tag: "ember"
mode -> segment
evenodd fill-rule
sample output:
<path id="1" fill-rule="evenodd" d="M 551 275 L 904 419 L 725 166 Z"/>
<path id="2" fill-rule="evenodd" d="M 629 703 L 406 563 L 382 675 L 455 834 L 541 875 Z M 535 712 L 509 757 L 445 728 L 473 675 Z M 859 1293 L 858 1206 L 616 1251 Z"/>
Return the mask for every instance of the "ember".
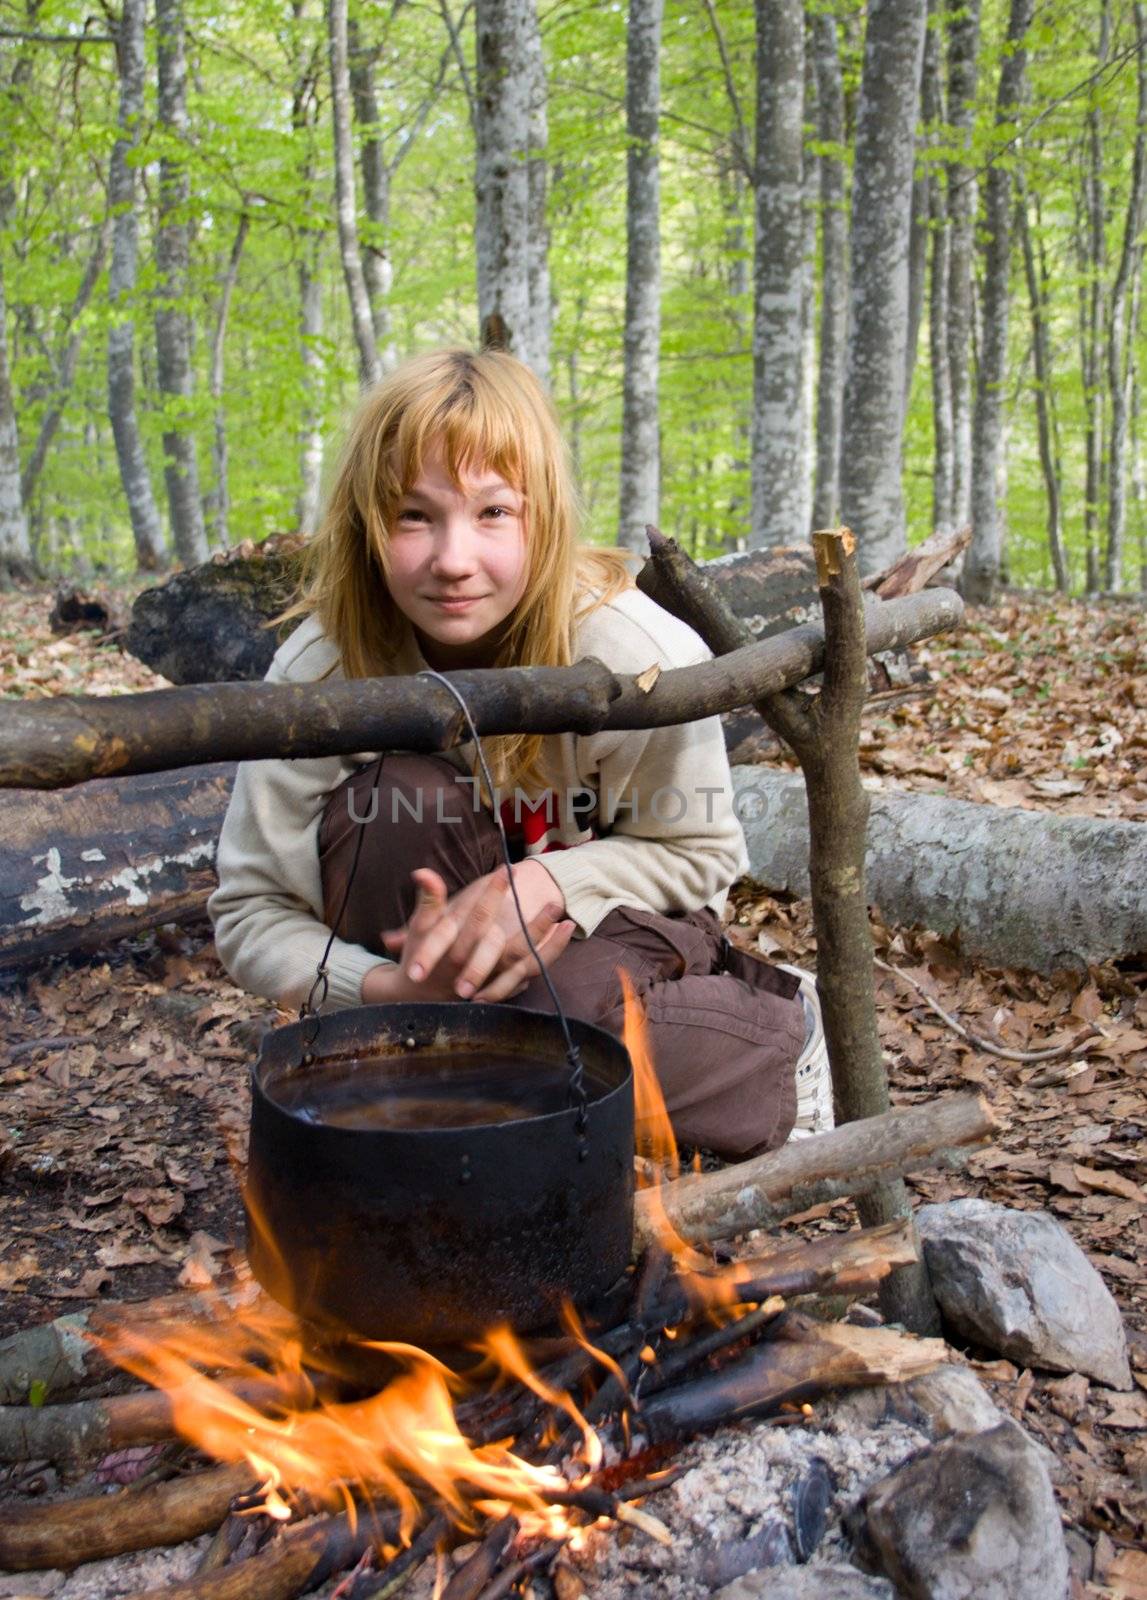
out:
<path id="1" fill-rule="evenodd" d="M 656 1236 L 616 1290 L 583 1316 L 567 1305 L 563 1330 L 526 1340 L 504 1325 L 486 1330 L 462 1371 L 427 1350 L 399 1340 L 360 1340 L 357 1348 L 389 1368 L 389 1379 L 371 1392 L 347 1380 L 342 1354 L 316 1346 L 310 1329 L 266 1296 L 236 1306 L 221 1294 L 211 1312 L 180 1323 L 125 1323 L 100 1340 L 106 1355 L 165 1395 L 167 1425 L 219 1464 L 112 1499 L 74 1500 L 0 1516 L 0 1568 L 63 1566 L 219 1529 L 201 1573 L 162 1592 L 179 1600 L 301 1594 L 334 1572 L 361 1564 L 339 1591 L 348 1600 L 389 1592 L 388 1583 L 463 1539 L 479 1539 L 475 1553 L 452 1575 L 441 1600 L 500 1596 L 582 1540 L 595 1522 L 624 1522 L 656 1541 L 669 1537 L 659 1519 L 640 1503 L 676 1479 L 664 1466 L 674 1442 L 737 1417 L 768 1415 L 805 1422 L 802 1403 L 825 1390 L 915 1376 L 946 1358 L 940 1341 L 915 1341 L 887 1330 L 816 1323 L 785 1308 L 786 1297 L 825 1290 L 862 1294 L 915 1254 L 910 1229 L 902 1224 L 777 1248 L 767 1257 L 721 1265 L 690 1243 L 669 1221 L 653 1184 L 645 1198 L 645 1224 Z M 635 1068 L 639 1171 L 678 1176 L 677 1152 L 644 1043 L 640 1007 L 627 993 L 626 1042 Z M 131 1441 L 126 1421 L 117 1442 Z"/>

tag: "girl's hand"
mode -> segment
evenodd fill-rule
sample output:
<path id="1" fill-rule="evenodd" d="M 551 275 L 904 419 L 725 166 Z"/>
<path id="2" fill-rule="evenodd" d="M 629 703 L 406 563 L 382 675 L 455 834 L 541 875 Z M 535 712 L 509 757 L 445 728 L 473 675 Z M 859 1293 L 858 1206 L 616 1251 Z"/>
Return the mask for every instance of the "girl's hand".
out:
<path id="1" fill-rule="evenodd" d="M 398 957 L 397 967 L 380 966 L 367 973 L 362 984 L 362 1001 L 468 999 L 491 1002 L 513 997 L 538 973 L 538 965 L 522 937 L 505 868 L 474 882 L 448 902 L 442 878 L 427 868 L 412 874 L 419 891 L 418 906 L 406 927 L 383 935 L 384 944 Z M 544 869 L 539 869 L 526 893 L 526 882 L 516 880 L 530 936 L 546 968 L 566 949 L 575 924 L 561 920 L 560 892 Z"/>

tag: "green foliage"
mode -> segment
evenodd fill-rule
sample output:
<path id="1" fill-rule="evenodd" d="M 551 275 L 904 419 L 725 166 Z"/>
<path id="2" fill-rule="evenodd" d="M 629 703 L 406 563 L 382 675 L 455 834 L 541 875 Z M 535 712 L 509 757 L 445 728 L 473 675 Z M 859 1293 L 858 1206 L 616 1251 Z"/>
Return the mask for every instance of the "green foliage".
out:
<path id="1" fill-rule="evenodd" d="M 210 351 L 223 273 L 241 215 L 251 219 L 226 333 L 223 402 L 228 441 L 232 539 L 257 538 L 295 526 L 305 419 L 314 413 L 332 452 L 356 392 L 356 363 L 335 236 L 329 95 L 323 10 L 318 0 L 249 0 L 241 7 L 186 0 L 190 138 L 177 148 L 155 124 L 154 30 L 149 30 L 148 98 L 139 152 L 139 278 L 133 301 L 139 418 L 161 500 L 163 411 L 156 386 L 154 239 L 160 156 L 174 153 L 190 167 L 192 264 L 186 302 L 195 326 L 196 396 L 181 418 L 195 430 L 205 494 L 212 493 Z M 57 394 L 61 357 L 73 332 L 81 339 L 76 375 L 29 511 L 39 552 L 48 563 L 130 567 L 132 544 L 107 416 L 106 342 L 109 319 L 105 267 L 89 305 L 74 325 L 69 312 L 105 218 L 108 160 L 118 132 L 114 47 L 80 38 L 107 25 L 77 0 L 41 0 L 33 30 L 76 37 L 76 44 L 0 40 L 0 144 L 10 199 L 0 240 L 8 305 L 10 354 L 23 460 Z M 753 192 L 738 152 L 754 153 L 754 7 L 745 0 L 667 0 L 662 47 L 662 525 L 700 556 L 733 547 L 746 529 L 751 398 Z M 1049 273 L 1054 395 L 1069 557 L 1076 582 L 1083 577 L 1085 396 L 1080 355 L 1080 306 L 1097 277 L 1109 292 L 1121 247 L 1137 110 L 1132 9 L 1112 7 L 1106 65 L 1095 71 L 1102 1 L 1047 0 L 1030 33 L 1029 99 L 1015 127 L 996 128 L 995 105 L 1007 0 L 984 0 L 975 129 L 967 159 L 980 177 L 991 159 L 1021 171 L 1032 202 L 1029 216 Z M 548 66 L 553 389 L 582 470 L 590 536 L 610 541 L 616 532 L 625 283 L 625 5 L 548 0 L 540 10 Z M 379 8 L 357 0 L 359 34 L 375 60 L 383 158 L 393 167 L 388 225 L 373 230 L 362 216 L 363 240 L 390 256 L 394 342 L 399 352 L 474 339 L 473 141 L 468 98 L 437 6 Z M 1006 500 L 1010 575 L 1016 582 L 1050 583 L 1044 487 L 1037 453 L 1028 297 L 1018 253 L 1014 261 Z M 905 488 L 913 537 L 931 526 L 932 425 L 926 320 L 905 425 Z M 1079 224 L 1090 129 L 1097 132 L 1102 165 L 1105 260 L 1089 260 Z M 303 362 L 299 273 L 306 263 L 322 282 L 321 380 L 316 390 Z M 816 0 L 839 20 L 851 127 L 863 53 L 862 0 Z M 943 122 L 921 131 L 919 162 L 938 182 L 960 150 Z M 473 15 L 451 0 L 472 75 Z M 1129 495 L 1129 569 L 1147 511 Z M 0 0 L 0 25 L 27 29 L 24 4 Z M 809 158 L 847 154 L 816 143 L 809 111 Z"/>

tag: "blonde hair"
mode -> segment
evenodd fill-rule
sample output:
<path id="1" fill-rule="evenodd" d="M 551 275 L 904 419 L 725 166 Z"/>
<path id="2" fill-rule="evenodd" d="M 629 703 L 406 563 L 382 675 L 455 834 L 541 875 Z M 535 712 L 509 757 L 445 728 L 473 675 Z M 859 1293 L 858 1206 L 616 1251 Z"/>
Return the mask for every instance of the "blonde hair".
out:
<path id="1" fill-rule="evenodd" d="M 562 666 L 571 664 L 574 621 L 634 583 L 622 551 L 579 546 L 580 504 L 565 444 L 551 401 L 528 366 L 501 350 L 445 349 L 411 357 L 362 399 L 345 440 L 320 529 L 306 550 L 299 598 L 278 620 L 313 613 L 338 651 L 347 678 L 388 675 L 411 627 L 392 599 L 386 581 L 389 540 L 402 496 L 414 487 L 429 451 L 440 448 L 452 479 L 483 466 L 499 474 L 525 498 L 528 570 L 524 593 L 510 616 L 494 666 Z M 541 735 L 513 734 L 484 741 L 496 782 L 502 787 L 542 788 Z"/>

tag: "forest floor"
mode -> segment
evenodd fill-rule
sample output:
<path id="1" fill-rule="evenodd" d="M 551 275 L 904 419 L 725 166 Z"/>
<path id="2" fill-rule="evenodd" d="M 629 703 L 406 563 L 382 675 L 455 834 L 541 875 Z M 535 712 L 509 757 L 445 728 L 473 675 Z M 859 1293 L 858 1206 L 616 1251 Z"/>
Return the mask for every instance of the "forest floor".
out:
<path id="1" fill-rule="evenodd" d="M 229 983 L 202 928 L 164 930 L 115 945 L 98 958 L 51 961 L 0 983 L 0 1336 L 103 1298 L 131 1299 L 209 1281 L 226 1268 L 242 1238 L 237 1179 L 247 1132 L 247 1050 L 233 1035 L 234 1022 L 259 1014 L 259 1005 Z M 1138 1387 L 1121 1395 L 1079 1376 L 1027 1372 L 975 1350 L 967 1352 L 996 1399 L 1054 1452 L 1062 1513 L 1072 1535 L 1077 1593 L 1147 1595 L 1147 1186 L 1147 974 L 1124 965 L 1050 978 L 971 965 L 953 944 L 923 931 L 886 927 L 876 911 L 873 922 L 880 958 L 911 975 L 974 1036 L 1022 1052 L 1066 1043 L 1090 1023 L 1101 1029 L 1083 1055 L 1049 1065 L 999 1059 L 958 1036 L 905 980 L 879 973 L 880 1026 L 897 1104 L 973 1085 L 987 1096 L 1002 1123 L 998 1138 L 958 1173 L 924 1175 L 911 1183 L 921 1202 L 975 1195 L 1023 1209 L 1046 1208 L 1062 1221 L 1101 1273 L 1124 1313 Z M 1147 820 L 1147 618 L 1142 608 L 1015 597 L 991 612 L 973 612 L 959 635 L 928 648 L 934 683 L 867 718 L 862 755 L 866 781 L 1055 811 Z M 0 694 L 120 693 L 162 682 L 91 633 L 52 637 L 45 594 L 0 597 Z M 739 941 L 815 966 L 808 904 L 769 896 L 745 882 L 732 899 L 730 933 Z M 849 1201 L 795 1218 L 788 1226 L 841 1227 L 855 1221 Z"/>

